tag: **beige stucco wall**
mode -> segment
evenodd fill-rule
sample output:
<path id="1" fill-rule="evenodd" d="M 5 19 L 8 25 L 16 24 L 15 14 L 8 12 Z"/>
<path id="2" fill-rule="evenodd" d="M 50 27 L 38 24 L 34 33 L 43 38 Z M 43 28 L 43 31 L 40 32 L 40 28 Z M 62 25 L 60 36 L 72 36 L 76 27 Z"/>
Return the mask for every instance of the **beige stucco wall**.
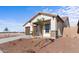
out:
<path id="1" fill-rule="evenodd" d="M 51 19 L 51 31 L 56 31 L 57 29 L 57 21 L 56 17 L 55 17 Z"/>
<path id="2" fill-rule="evenodd" d="M 27 23 L 23 28 L 25 32 L 25 27 L 29 27 L 28 26 L 30 27 L 31 26 L 30 23 Z"/>
<path id="3" fill-rule="evenodd" d="M 58 22 L 57 25 L 58 36 L 62 36 L 63 35 L 64 25 L 62 22 Z"/>
<path id="4" fill-rule="evenodd" d="M 56 37 L 51 36 L 51 31 L 56 31 L 57 29 L 57 19 L 52 17 L 50 21 L 50 29 L 49 33 L 45 33 L 45 28 L 43 32 L 44 35 L 42 36 L 47 37 L 50 38 L 48 37 L 54 38 Z"/>
<path id="5" fill-rule="evenodd" d="M 56 35 L 57 27 L 57 18 L 55 16 L 51 21 L 51 34 L 50 34 L 52 39 L 56 39 Z"/>

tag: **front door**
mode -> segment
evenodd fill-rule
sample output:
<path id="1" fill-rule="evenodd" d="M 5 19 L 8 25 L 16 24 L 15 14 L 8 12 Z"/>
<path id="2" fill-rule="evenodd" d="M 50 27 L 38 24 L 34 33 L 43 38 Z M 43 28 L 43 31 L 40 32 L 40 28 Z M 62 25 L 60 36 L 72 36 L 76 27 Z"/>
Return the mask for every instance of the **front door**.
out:
<path id="1" fill-rule="evenodd" d="M 34 32 L 35 36 L 38 36 L 39 35 L 38 26 L 34 26 Z"/>

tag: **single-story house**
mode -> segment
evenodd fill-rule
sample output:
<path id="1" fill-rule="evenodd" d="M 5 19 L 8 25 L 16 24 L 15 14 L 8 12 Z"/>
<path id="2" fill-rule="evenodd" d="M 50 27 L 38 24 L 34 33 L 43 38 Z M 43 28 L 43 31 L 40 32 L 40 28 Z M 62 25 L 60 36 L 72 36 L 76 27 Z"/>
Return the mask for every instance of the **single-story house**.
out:
<path id="1" fill-rule="evenodd" d="M 55 39 L 64 35 L 63 34 L 64 27 L 69 27 L 70 26 L 69 23 L 69 18 L 67 17 L 61 17 L 58 15 L 52 14 L 41 12 L 40 12 L 35 15 L 27 22 L 23 25 L 24 29 L 26 35 L 31 35 L 31 34 L 33 31 L 34 28 L 36 36 L 40 36 L 39 32 L 40 33 L 38 26 L 39 25 L 37 25 L 33 23 L 37 22 L 38 18 L 39 19 L 44 22 L 43 31 L 42 29 L 43 33 L 43 37 L 47 38 L 51 38 Z"/>

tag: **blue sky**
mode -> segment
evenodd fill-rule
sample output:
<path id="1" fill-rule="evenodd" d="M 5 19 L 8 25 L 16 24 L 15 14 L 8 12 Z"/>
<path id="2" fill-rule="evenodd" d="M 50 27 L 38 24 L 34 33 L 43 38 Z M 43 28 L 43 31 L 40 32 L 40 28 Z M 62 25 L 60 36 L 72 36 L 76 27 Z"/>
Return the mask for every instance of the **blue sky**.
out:
<path id="1" fill-rule="evenodd" d="M 44 12 L 57 14 L 61 16 L 69 16 L 71 25 L 76 24 L 76 21 L 77 23 L 79 16 L 78 18 L 79 13 L 78 15 L 79 9 L 79 7 L 77 6 L 0 6 L 0 31 L 3 31 L 5 27 L 8 27 L 9 31 L 19 31 L 19 32 L 23 31 L 23 24 L 29 20 L 31 20 L 29 19 L 37 13 L 40 12 Z M 74 14 L 74 18 L 73 16 Z"/>

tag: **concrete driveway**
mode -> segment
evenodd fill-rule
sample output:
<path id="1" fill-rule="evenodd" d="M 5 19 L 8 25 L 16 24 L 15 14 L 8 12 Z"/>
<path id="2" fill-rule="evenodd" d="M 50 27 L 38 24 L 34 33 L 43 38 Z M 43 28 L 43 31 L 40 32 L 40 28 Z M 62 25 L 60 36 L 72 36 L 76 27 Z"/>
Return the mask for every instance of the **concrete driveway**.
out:
<path id="1" fill-rule="evenodd" d="M 0 44 L 5 43 L 11 41 L 17 40 L 21 38 L 31 39 L 33 37 L 29 35 L 25 36 L 27 35 L 20 35 L 22 36 L 12 37 L 0 39 Z"/>

